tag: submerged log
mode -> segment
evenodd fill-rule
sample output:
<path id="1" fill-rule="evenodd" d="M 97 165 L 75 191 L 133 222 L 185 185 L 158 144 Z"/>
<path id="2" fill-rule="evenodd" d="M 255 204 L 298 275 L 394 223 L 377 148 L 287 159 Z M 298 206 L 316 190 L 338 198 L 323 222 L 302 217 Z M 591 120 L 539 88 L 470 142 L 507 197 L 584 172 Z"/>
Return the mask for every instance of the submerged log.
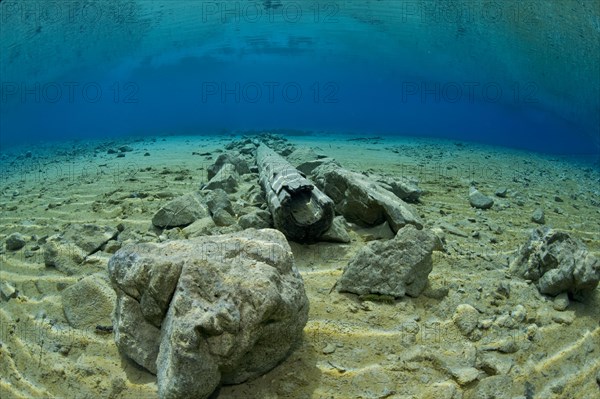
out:
<path id="1" fill-rule="evenodd" d="M 300 172 L 284 159 L 268 147 L 261 143 L 257 150 L 257 162 L 259 170 L 260 183 L 264 190 L 270 211 L 273 217 L 275 227 L 282 232 L 290 239 L 297 241 L 316 241 L 332 224 L 334 213 L 334 205 L 331 199 L 322 192 Z"/>

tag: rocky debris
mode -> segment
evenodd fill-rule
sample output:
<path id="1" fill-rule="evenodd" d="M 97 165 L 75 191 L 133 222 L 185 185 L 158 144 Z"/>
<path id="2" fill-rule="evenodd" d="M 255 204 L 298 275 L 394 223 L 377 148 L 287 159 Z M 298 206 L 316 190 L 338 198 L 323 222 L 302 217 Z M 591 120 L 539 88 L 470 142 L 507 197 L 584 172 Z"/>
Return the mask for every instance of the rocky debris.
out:
<path id="1" fill-rule="evenodd" d="M 311 175 L 316 168 L 323 165 L 340 165 L 332 158 L 323 158 L 304 162 L 298 165 L 297 168 L 299 171 L 307 175 Z"/>
<path id="2" fill-rule="evenodd" d="M 227 194 L 224 190 L 220 189 L 215 189 L 215 190 L 204 192 L 204 201 L 206 204 L 211 215 L 215 214 L 219 210 L 224 210 L 233 216 L 235 214 L 230 201 Z"/>
<path id="3" fill-rule="evenodd" d="M 7 237 L 5 241 L 6 249 L 9 250 L 14 251 L 18 250 L 22 248 L 26 245 L 27 241 L 27 237 L 22 234 L 17 232 L 11 234 Z"/>
<path id="4" fill-rule="evenodd" d="M 236 224 L 236 219 L 228 212 L 224 209 L 218 209 L 212 214 L 212 218 L 215 224 L 222 227 L 226 226 L 230 226 Z"/>
<path id="5" fill-rule="evenodd" d="M 413 225 L 407 225 L 398 232 L 394 239 L 386 241 L 373 241 L 362 247 L 350 261 L 337 284 L 338 291 L 355 293 L 359 295 L 370 294 L 389 295 L 395 297 L 402 297 L 406 295 L 413 297 L 420 295 L 425 288 L 428 280 L 428 276 L 432 269 L 432 252 L 435 246 L 436 237 L 429 230 L 417 230 Z"/>
<path id="6" fill-rule="evenodd" d="M 202 189 L 212 190 L 221 189 L 228 193 L 234 193 L 237 191 L 239 183 L 239 175 L 234 165 L 227 163 L 221 167 L 216 175 L 212 177 L 208 183 Z"/>
<path id="7" fill-rule="evenodd" d="M 377 240 L 386 240 L 393 239 L 395 235 L 390 227 L 387 221 L 383 223 L 374 227 L 360 228 L 355 229 L 356 233 L 366 242 Z"/>
<path id="8" fill-rule="evenodd" d="M 232 152 L 230 153 L 225 153 L 218 156 L 213 165 L 210 166 L 207 170 L 207 174 L 208 180 L 210 180 L 217 175 L 224 165 L 228 164 L 233 165 L 234 169 L 237 174 L 242 175 L 250 173 L 250 169 L 248 163 L 241 157 L 239 153 Z"/>
<path id="9" fill-rule="evenodd" d="M 347 243 L 351 242 L 351 238 L 345 226 L 345 221 L 343 216 L 338 216 L 333 219 L 331 227 L 322 235 L 320 239 L 324 241 L 339 243 Z"/>
<path id="10" fill-rule="evenodd" d="M 159 228 L 166 228 L 186 226 L 203 217 L 209 216 L 208 207 L 204 204 L 203 199 L 199 193 L 194 192 L 183 195 L 172 200 L 162 207 L 152 218 L 152 224 Z"/>
<path id="11" fill-rule="evenodd" d="M 272 227 L 272 218 L 270 212 L 260 209 L 253 212 L 247 214 L 240 217 L 238 222 L 240 226 L 244 229 L 253 228 L 259 229 Z"/>
<path id="12" fill-rule="evenodd" d="M 70 224 L 65 230 L 62 235 L 64 240 L 75 243 L 79 247 L 85 251 L 87 256 L 96 252 L 109 241 L 115 239 L 119 233 L 118 229 L 108 226 L 101 226 L 93 224 Z"/>
<path id="13" fill-rule="evenodd" d="M 325 155 L 321 153 L 318 153 L 309 147 L 302 147 L 297 149 L 288 156 L 287 155 L 287 160 L 301 172 L 306 175 L 310 175 L 314 169 L 318 168 L 317 167 L 327 163 L 336 162 L 331 158 L 329 158 Z M 338 166 L 340 165 L 336 163 Z"/>
<path id="14" fill-rule="evenodd" d="M 0 293 L 2 297 L 3 300 L 7 301 L 18 296 L 18 292 L 13 285 L 6 281 L 2 281 L 0 284 Z"/>
<path id="15" fill-rule="evenodd" d="M 217 227 L 211 216 L 207 216 L 197 220 L 190 225 L 182 229 L 183 234 L 186 238 L 190 238 L 195 237 L 207 235 L 212 235 L 215 228 Z"/>
<path id="16" fill-rule="evenodd" d="M 123 153 L 124 152 L 132 152 L 133 150 L 133 148 L 127 145 L 119 147 L 119 151 Z"/>
<path id="17" fill-rule="evenodd" d="M 582 242 L 571 237 L 568 233 L 547 228 L 538 228 L 533 231 L 528 241 L 519 249 L 518 254 L 510 261 L 510 268 L 513 274 L 535 282 L 540 292 L 544 294 L 555 295 L 565 292 L 576 294 L 594 291 L 600 280 L 600 260 L 590 253 Z"/>
<path id="18" fill-rule="evenodd" d="M 452 318 L 453 322 L 464 336 L 468 336 L 474 331 L 478 324 L 479 320 L 479 312 L 472 306 L 468 304 L 461 304 L 458 305 Z"/>
<path id="19" fill-rule="evenodd" d="M 112 325 L 111 317 L 115 306 L 116 295 L 104 273 L 97 273 L 86 277 L 62 291 L 61 295 L 65 317 L 72 327 L 80 329 L 94 329 L 96 325 L 107 326 Z"/>
<path id="20" fill-rule="evenodd" d="M 84 261 L 88 253 L 73 243 L 63 241 L 59 234 L 49 238 L 42 248 L 45 266 L 49 267 L 53 267 L 62 272 L 68 275 L 78 274 L 81 270 L 81 265 Z"/>
<path id="21" fill-rule="evenodd" d="M 411 224 L 420 229 L 424 226 L 418 215 L 401 199 L 367 176 L 328 164 L 316 168 L 313 173 L 315 184 L 334 201 L 337 212 L 345 217 L 347 221 L 366 226 L 373 226 L 387 221 L 394 232 L 398 232 L 404 225 Z"/>
<path id="22" fill-rule="evenodd" d="M 570 300 L 569 302 L 568 294 L 566 293 L 561 293 L 556 296 L 553 301 L 553 308 L 558 311 L 563 311 L 567 309 L 569 305 Z"/>
<path id="23" fill-rule="evenodd" d="M 483 194 L 475 188 L 471 187 L 469 191 L 469 201 L 471 206 L 480 209 L 490 209 L 494 203 L 493 199 Z"/>
<path id="24" fill-rule="evenodd" d="M 237 384 L 264 374 L 284 360 L 299 343 L 308 317 L 308 303 L 302 279 L 295 266 L 291 250 L 283 234 L 273 229 L 258 230 L 250 229 L 236 234 L 195 238 L 187 240 L 125 246 L 109 260 L 109 274 L 117 295 L 117 304 L 114 320 L 115 342 L 123 353 L 158 376 L 159 396 L 163 398 L 206 398 L 221 384 Z"/>
<path id="25" fill-rule="evenodd" d="M 540 224 L 544 224 L 545 222 L 545 215 L 543 209 L 538 207 L 539 208 L 536 208 L 532 214 L 531 220 L 535 223 Z"/>
<path id="26" fill-rule="evenodd" d="M 418 181 L 415 179 L 411 179 L 403 177 L 379 177 L 377 180 L 382 186 L 393 193 L 404 201 L 412 203 L 417 203 L 423 192 L 418 186 Z"/>
<path id="27" fill-rule="evenodd" d="M 500 187 L 495 191 L 495 195 L 500 198 L 506 198 L 507 194 L 508 191 L 506 187 Z"/>

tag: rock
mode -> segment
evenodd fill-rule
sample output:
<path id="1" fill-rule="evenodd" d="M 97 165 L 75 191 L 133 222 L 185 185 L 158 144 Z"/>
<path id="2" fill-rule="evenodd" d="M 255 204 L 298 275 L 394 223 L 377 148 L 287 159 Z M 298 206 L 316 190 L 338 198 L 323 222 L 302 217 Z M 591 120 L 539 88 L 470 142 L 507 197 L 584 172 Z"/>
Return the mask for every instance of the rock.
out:
<path id="1" fill-rule="evenodd" d="M 420 229 L 424 226 L 418 215 L 402 200 L 369 177 L 329 164 L 325 164 L 315 169 L 313 173 L 315 184 L 334 201 L 336 211 L 345 217 L 347 221 L 366 226 L 373 226 L 387 221 L 395 233 L 405 225 L 411 224 Z"/>
<path id="2" fill-rule="evenodd" d="M 359 250 L 346 267 L 341 278 L 337 283 L 337 287 L 340 292 L 351 292 L 359 295 L 370 294 L 390 295 L 396 297 L 402 297 L 406 295 L 416 297 L 424 290 L 428 280 L 428 276 L 432 269 L 432 252 L 435 245 L 435 237 L 429 230 L 417 230 L 413 225 L 407 225 L 398 232 L 394 239 L 387 241 L 375 241 L 369 243 Z"/>
<path id="3" fill-rule="evenodd" d="M 189 225 L 195 221 L 204 217 L 209 216 L 209 212 L 207 206 L 203 203 L 202 199 L 198 193 L 189 193 L 174 199 L 169 202 L 158 211 L 152 218 L 152 224 L 157 227 L 162 228 L 185 226 Z"/>
<path id="4" fill-rule="evenodd" d="M 116 296 L 114 291 L 111 287 L 107 278 L 101 273 L 97 273 L 86 277 L 61 292 L 64 313 L 67 320 L 72 327 L 79 329 L 86 329 L 92 332 L 97 325 L 106 326 L 112 325 L 111 317 L 115 306 Z"/>
<path id="5" fill-rule="evenodd" d="M 264 228 L 272 228 L 272 218 L 270 212 L 263 210 L 258 210 L 240 217 L 238 222 L 240 226 L 244 229 L 253 228 L 259 229 Z"/>
<path id="6" fill-rule="evenodd" d="M 126 145 L 124 146 L 119 147 L 119 151 L 122 152 L 132 152 L 133 150 L 133 148 L 129 146 Z"/>
<path id="7" fill-rule="evenodd" d="M 230 226 L 236 223 L 236 219 L 229 213 L 224 209 L 217 209 L 215 213 L 211 216 L 213 220 L 217 226 Z"/>
<path id="8" fill-rule="evenodd" d="M 547 228 L 534 229 L 529 239 L 519 250 L 517 254 L 510 262 L 510 269 L 515 275 L 535 282 L 540 292 L 544 294 L 555 295 L 565 292 L 573 294 L 586 293 L 593 291 L 597 286 L 600 279 L 600 260 L 587 250 L 584 244 L 567 233 Z"/>
<path id="9" fill-rule="evenodd" d="M 538 208 L 535 209 L 532 215 L 531 220 L 535 223 L 540 224 L 544 224 L 545 222 L 545 217 L 543 209 L 542 209 L 538 207 Z"/>
<path id="10" fill-rule="evenodd" d="M 306 175 L 311 175 L 315 169 L 322 165 L 328 164 L 332 164 L 339 165 L 333 158 L 321 158 L 323 159 L 318 159 L 310 161 L 300 163 L 297 167 L 298 170 Z"/>
<path id="11" fill-rule="evenodd" d="M 374 227 L 356 229 L 357 234 L 359 234 L 364 241 L 367 242 L 377 240 L 386 240 L 393 239 L 395 236 L 387 221 Z"/>
<path id="12" fill-rule="evenodd" d="M 216 227 L 216 225 L 212 218 L 213 217 L 208 216 L 197 220 L 190 225 L 181 230 L 186 238 L 199 237 L 197 236 L 211 235 Z"/>
<path id="13" fill-rule="evenodd" d="M 382 177 L 376 180 L 385 188 L 393 193 L 401 199 L 407 202 L 415 203 L 419 201 L 419 199 L 422 194 L 422 190 L 418 186 L 417 180 L 411 180 L 407 178 L 401 177 L 392 178 L 390 177 Z"/>
<path id="14" fill-rule="evenodd" d="M 6 281 L 2 281 L 0 284 L 0 293 L 2 297 L 5 301 L 7 301 L 18 296 L 18 292 L 13 285 Z"/>
<path id="15" fill-rule="evenodd" d="M 150 371 L 157 374 L 159 398 L 206 398 L 221 384 L 237 384 L 266 373 L 285 359 L 299 344 L 308 316 L 308 303 L 302 279 L 294 264 L 292 252 L 283 234 L 273 229 L 250 230 L 228 235 L 199 237 L 186 240 L 127 246 L 118 251 L 109 262 L 109 274 L 117 295 L 117 306 L 114 323 L 116 344 L 122 352 Z"/>
<path id="16" fill-rule="evenodd" d="M 62 237 L 67 241 L 74 243 L 86 252 L 86 255 L 90 255 L 101 249 L 108 241 L 116 238 L 119 232 L 117 229 L 109 226 L 100 226 L 93 224 L 70 224 L 65 230 Z"/>
<path id="17" fill-rule="evenodd" d="M 459 385 L 464 386 L 476 380 L 479 376 L 479 370 L 473 367 L 453 367 L 448 370 L 452 376 L 456 381 Z"/>
<path id="18" fill-rule="evenodd" d="M 554 298 L 553 303 L 553 308 L 558 311 L 562 311 L 566 310 L 569 305 L 569 301 L 568 294 L 564 292 L 560 294 L 559 294 Z"/>
<path id="19" fill-rule="evenodd" d="M 16 232 L 11 234 L 7 237 L 5 243 L 7 251 L 8 250 L 14 251 L 18 250 L 22 248 L 26 245 L 27 239 L 25 236 L 20 233 Z"/>
<path id="20" fill-rule="evenodd" d="M 323 354 L 332 354 L 336 351 L 337 347 L 335 344 L 330 343 L 326 345 L 322 351 Z"/>
<path id="21" fill-rule="evenodd" d="M 324 233 L 320 238 L 323 241 L 333 242 L 340 243 L 347 243 L 351 242 L 351 238 L 345 226 L 345 221 L 343 216 L 334 217 L 331 227 Z"/>
<path id="22" fill-rule="evenodd" d="M 298 148 L 287 156 L 288 161 L 295 166 L 299 165 L 305 162 L 317 160 L 327 158 L 325 154 L 316 151 L 312 148 L 303 146 Z"/>
<path id="23" fill-rule="evenodd" d="M 241 154 L 253 156 L 256 150 L 256 146 L 253 144 L 245 144 L 240 150 L 240 152 Z"/>
<path id="24" fill-rule="evenodd" d="M 468 336 L 474 331 L 478 324 L 479 320 L 479 312 L 472 306 L 468 304 L 461 304 L 458 305 L 452 318 L 453 322 L 464 336 Z"/>
<path id="25" fill-rule="evenodd" d="M 493 199 L 483 194 L 473 187 L 471 187 L 469 191 L 469 201 L 471 206 L 480 209 L 488 209 L 492 207 L 494 203 Z"/>
<path id="26" fill-rule="evenodd" d="M 433 299 L 440 300 L 444 299 L 449 293 L 449 289 L 447 285 L 443 279 L 437 278 L 432 279 L 428 279 L 428 282 L 423 294 L 425 297 Z"/>
<path id="27" fill-rule="evenodd" d="M 504 375 L 497 375 L 481 379 L 477 385 L 464 396 L 465 399 L 513 399 L 511 393 L 513 390 L 513 380 L 510 376 Z"/>
<path id="28" fill-rule="evenodd" d="M 87 253 L 75 244 L 61 241 L 61 237 L 55 236 L 50 238 L 42 248 L 45 266 L 49 267 L 53 267 L 62 272 L 68 275 L 76 274 L 82 271 L 81 265 L 85 259 Z"/>
<path id="29" fill-rule="evenodd" d="M 227 163 L 220 168 L 218 172 L 203 188 L 210 190 L 221 189 L 228 193 L 233 193 L 237 191 L 239 176 L 234 165 Z"/>
<path id="30" fill-rule="evenodd" d="M 497 197 L 504 198 L 507 196 L 507 191 L 508 191 L 506 187 L 500 187 L 502 188 L 498 188 L 495 192 L 495 194 Z"/>
<path id="31" fill-rule="evenodd" d="M 232 153 L 225 153 L 218 156 L 213 165 L 210 166 L 207 170 L 207 177 L 209 181 L 213 179 L 218 173 L 222 168 L 225 164 L 233 165 L 233 169 L 237 174 L 241 175 L 245 174 L 250 173 L 250 169 L 247 162 L 236 153 L 234 152 Z M 256 149 L 252 144 L 253 150 Z"/>
<path id="32" fill-rule="evenodd" d="M 232 205 L 229 199 L 227 194 L 224 190 L 220 189 L 216 189 L 211 191 L 206 192 L 204 196 L 204 201 L 206 204 L 211 215 L 213 215 L 219 210 L 224 210 L 228 212 L 232 216 L 235 214 L 233 210 Z"/>

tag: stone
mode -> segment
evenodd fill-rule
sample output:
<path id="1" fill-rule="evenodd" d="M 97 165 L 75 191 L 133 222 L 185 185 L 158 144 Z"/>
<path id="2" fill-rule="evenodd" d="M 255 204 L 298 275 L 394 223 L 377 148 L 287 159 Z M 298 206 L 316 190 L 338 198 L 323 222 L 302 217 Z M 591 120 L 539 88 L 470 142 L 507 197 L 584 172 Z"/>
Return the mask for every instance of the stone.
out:
<path id="1" fill-rule="evenodd" d="M 241 175 L 245 174 L 250 173 L 250 169 L 247 162 L 242 158 L 235 151 L 230 153 L 225 153 L 218 156 L 213 165 L 210 166 L 207 170 L 207 176 L 209 181 L 218 174 L 218 173 L 222 168 L 225 164 L 233 165 L 233 169 L 237 174 Z M 254 146 L 252 146 L 254 151 Z"/>
<path id="2" fill-rule="evenodd" d="M 332 354 L 336 351 L 337 347 L 335 344 L 329 343 L 323 348 L 322 353 L 325 354 Z"/>
<path id="3" fill-rule="evenodd" d="M 347 243 L 351 242 L 351 238 L 345 226 L 345 221 L 343 216 L 338 216 L 333 219 L 331 227 L 320 237 L 320 240 L 323 241 L 341 243 Z"/>
<path id="4" fill-rule="evenodd" d="M 175 198 L 162 207 L 152 218 L 152 224 L 159 228 L 166 228 L 186 226 L 203 217 L 209 216 L 209 212 L 207 206 L 203 203 L 203 199 L 200 194 L 194 192 Z"/>
<path id="5" fill-rule="evenodd" d="M 122 152 L 132 152 L 133 150 L 133 148 L 127 145 L 119 147 L 119 151 Z"/>
<path id="6" fill-rule="evenodd" d="M 214 214 L 213 212 L 212 218 L 216 225 L 219 226 L 230 226 L 236 223 L 236 219 L 228 212 L 224 209 L 218 209 Z"/>
<path id="7" fill-rule="evenodd" d="M 417 203 L 420 197 L 423 193 L 421 189 L 418 186 L 416 179 L 410 179 L 403 177 L 382 177 L 376 180 L 385 188 L 393 193 L 398 197 L 404 201 L 412 203 Z"/>
<path id="8" fill-rule="evenodd" d="M 459 330 L 464 336 L 468 336 L 474 331 L 478 324 L 479 320 L 479 312 L 472 306 L 468 304 L 461 304 L 457 306 L 457 307 L 453 315 L 452 320 Z"/>
<path id="9" fill-rule="evenodd" d="M 303 162 L 297 165 L 298 170 L 306 175 L 311 175 L 315 169 L 322 165 L 327 164 L 334 164 L 338 165 L 336 161 L 332 158 L 323 158 L 321 159 L 317 159 L 310 161 Z"/>
<path id="10" fill-rule="evenodd" d="M 410 224 L 422 229 L 423 224 L 419 216 L 403 201 L 394 194 L 367 176 L 341 168 L 331 164 L 325 164 L 315 169 L 313 173 L 313 179 L 316 185 L 328 196 L 334 201 L 336 212 L 344 216 L 347 221 L 364 226 L 373 226 L 387 221 L 395 234 L 404 226 Z"/>
<path id="11" fill-rule="evenodd" d="M 471 206 L 480 209 L 490 209 L 494 203 L 493 199 L 483 194 L 475 188 L 471 187 L 469 191 L 469 201 Z"/>
<path id="12" fill-rule="evenodd" d="M 238 224 L 244 229 L 253 228 L 259 229 L 272 227 L 272 218 L 270 212 L 263 210 L 257 210 L 239 218 Z"/>
<path id="13" fill-rule="evenodd" d="M 221 189 L 228 193 L 236 193 L 238 186 L 239 174 L 238 174 L 234 165 L 227 163 L 221 167 L 216 175 L 210 179 L 210 181 L 202 188 L 210 190 Z"/>
<path id="14" fill-rule="evenodd" d="M 111 319 L 115 305 L 116 297 L 115 293 L 106 277 L 103 273 L 96 273 L 80 280 L 62 291 L 61 294 L 64 314 L 70 325 L 75 328 L 93 331 L 97 325 L 106 326 L 112 325 Z"/>
<path id="15" fill-rule="evenodd" d="M 534 230 L 526 243 L 518 250 L 517 254 L 510 262 L 510 269 L 513 274 L 525 279 L 533 280 L 541 293 L 555 296 L 561 293 L 579 294 L 592 292 L 597 286 L 600 279 L 600 260 L 589 251 L 581 241 L 571 237 L 568 233 L 548 228 L 539 228 Z"/>
<path id="16" fill-rule="evenodd" d="M 73 243 L 63 242 L 60 236 L 54 236 L 49 238 L 42 248 L 45 266 L 49 267 L 53 267 L 62 272 L 68 275 L 73 275 L 81 272 L 82 268 L 81 265 L 87 255 L 85 251 Z"/>
<path id="17" fill-rule="evenodd" d="M 495 195 L 500 198 L 504 198 L 508 195 L 507 194 L 508 191 L 506 187 L 500 187 L 495 191 Z"/>
<path id="18" fill-rule="evenodd" d="M 199 219 L 195 221 L 190 225 L 182 229 L 183 234 L 186 238 L 190 238 L 195 237 L 207 235 L 212 235 L 216 227 L 216 225 L 211 216 L 206 216 L 206 217 Z"/>
<path id="19" fill-rule="evenodd" d="M 535 223 L 540 224 L 544 224 L 545 222 L 545 215 L 543 209 L 539 208 L 536 208 L 532 214 L 531 220 Z"/>
<path id="20" fill-rule="evenodd" d="M 511 393 L 513 390 L 513 380 L 511 376 L 503 375 L 495 375 L 483 379 L 471 390 L 464 396 L 464 399 L 514 399 Z"/>
<path id="21" fill-rule="evenodd" d="M 8 250 L 15 251 L 20 249 L 24 247 L 27 243 L 27 239 L 23 234 L 17 232 L 10 234 L 6 239 L 5 243 L 7 251 Z"/>
<path id="22" fill-rule="evenodd" d="M 109 260 L 109 277 L 118 296 L 114 322 L 115 341 L 122 353 L 157 375 L 159 398 L 208 398 L 220 384 L 236 384 L 261 375 L 278 365 L 299 345 L 308 316 L 309 306 L 302 279 L 295 266 L 291 250 L 283 234 L 273 229 L 249 230 L 227 235 L 198 237 L 189 239 L 124 246 Z"/>
<path id="23" fill-rule="evenodd" d="M 85 251 L 87 256 L 96 252 L 109 241 L 115 239 L 119 232 L 117 229 L 109 226 L 100 226 L 93 224 L 70 224 L 62 235 L 66 241 L 75 243 L 79 247 Z"/>
<path id="24" fill-rule="evenodd" d="M 2 281 L 0 284 L 0 293 L 2 297 L 5 301 L 7 301 L 18 296 L 18 292 L 13 285 L 6 281 Z"/>
<path id="25" fill-rule="evenodd" d="M 383 223 L 374 227 L 363 228 L 359 228 L 355 230 L 358 235 L 366 242 L 377 240 L 387 240 L 392 239 L 396 236 L 390 227 L 387 221 Z"/>
<path id="26" fill-rule="evenodd" d="M 553 306 L 554 310 L 561 311 L 565 311 L 568 307 L 570 302 L 567 293 L 563 292 L 563 293 L 559 294 L 554 298 L 553 302 Z"/>
<path id="27" fill-rule="evenodd" d="M 231 215 L 235 214 L 233 210 L 232 205 L 229 199 L 227 194 L 224 190 L 220 189 L 217 189 L 206 192 L 204 196 L 204 201 L 206 204 L 211 215 L 213 215 L 219 210 L 225 210 Z"/>
<path id="28" fill-rule="evenodd" d="M 337 284 L 338 291 L 355 293 L 359 295 L 374 294 L 402 297 L 406 295 L 413 297 L 420 295 L 425 288 L 428 280 L 428 276 L 432 269 L 432 252 L 434 248 L 436 237 L 428 230 L 417 230 L 413 225 L 407 225 L 401 229 L 392 240 L 384 241 L 373 241 L 362 247 L 350 261 Z"/>

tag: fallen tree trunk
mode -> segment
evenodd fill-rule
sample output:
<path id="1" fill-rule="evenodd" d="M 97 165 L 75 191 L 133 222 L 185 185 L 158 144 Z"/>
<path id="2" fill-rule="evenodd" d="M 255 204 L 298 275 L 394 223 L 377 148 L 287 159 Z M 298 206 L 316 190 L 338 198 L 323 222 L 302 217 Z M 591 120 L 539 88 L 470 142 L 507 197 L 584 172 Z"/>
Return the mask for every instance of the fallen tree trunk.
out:
<path id="1" fill-rule="evenodd" d="M 323 193 L 302 174 L 283 158 L 262 143 L 257 150 L 257 162 L 259 170 L 259 177 L 260 183 L 265 192 L 269 208 L 272 215 L 275 227 L 283 233 L 290 239 L 297 241 L 316 241 L 332 224 L 334 213 L 334 205 L 331 199 Z"/>

